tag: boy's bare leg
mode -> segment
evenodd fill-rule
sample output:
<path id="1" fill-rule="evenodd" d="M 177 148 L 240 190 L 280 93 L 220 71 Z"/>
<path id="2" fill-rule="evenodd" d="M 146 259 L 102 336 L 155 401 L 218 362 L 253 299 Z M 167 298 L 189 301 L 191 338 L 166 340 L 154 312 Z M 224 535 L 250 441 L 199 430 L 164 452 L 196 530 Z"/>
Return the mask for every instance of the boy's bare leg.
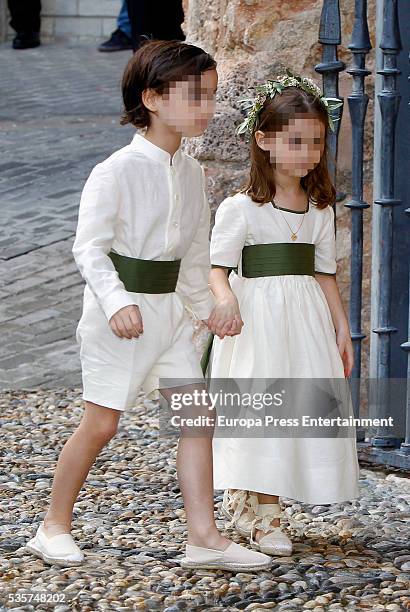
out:
<path id="1" fill-rule="evenodd" d="M 96 458 L 102 449 L 116 433 L 119 420 L 122 412 L 86 401 L 84 414 L 78 427 L 66 442 L 59 456 L 54 475 L 51 494 L 51 503 L 44 519 L 44 528 L 49 537 L 62 533 L 70 532 L 71 526 L 73 507 L 81 488 L 86 480 L 88 473 Z"/>
<path id="2" fill-rule="evenodd" d="M 216 526 L 214 514 L 213 464 L 212 453 L 212 443 L 213 427 L 209 428 L 195 428 L 195 435 L 186 428 L 182 428 L 182 434 L 178 442 L 177 461 L 178 479 L 185 507 L 188 535 L 187 540 L 188 544 L 214 549 L 225 550 L 231 542 L 220 533 Z M 205 389 L 205 385 L 201 386 L 197 384 L 159 390 L 168 403 L 173 392 L 190 393 L 195 389 L 201 390 Z M 195 412 L 191 411 L 191 416 L 200 414 L 215 417 L 215 412 L 206 406 Z"/>
<path id="3" fill-rule="evenodd" d="M 116 433 L 121 411 L 110 409 L 87 401 L 85 411 L 79 426 L 66 443 L 60 454 L 54 476 L 52 489 L 50 506 L 44 519 L 44 527 L 49 536 L 69 532 L 71 528 L 73 506 L 95 460 L 102 449 Z M 195 437 L 181 436 L 178 446 L 177 465 L 178 477 L 186 511 L 188 530 L 188 544 L 223 550 L 230 544 L 230 540 L 222 536 L 216 527 L 214 515 L 213 466 L 212 463 L 212 433 L 204 428 L 202 437 L 198 437 L 198 430 Z M 160 390 L 167 399 L 175 389 Z M 206 408 L 206 414 L 212 417 L 214 413 Z"/>

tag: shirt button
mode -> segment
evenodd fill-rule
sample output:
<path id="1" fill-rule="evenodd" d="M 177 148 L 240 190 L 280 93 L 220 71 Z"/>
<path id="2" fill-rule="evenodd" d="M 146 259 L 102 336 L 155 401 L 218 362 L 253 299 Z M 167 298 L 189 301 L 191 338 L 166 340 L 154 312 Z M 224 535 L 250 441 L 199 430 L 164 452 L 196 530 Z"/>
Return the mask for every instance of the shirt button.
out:
<path id="1" fill-rule="evenodd" d="M 175 194 L 175 200 L 178 201 L 179 199 L 179 195 L 177 194 Z"/>
<path id="2" fill-rule="evenodd" d="M 178 227 L 179 223 L 178 225 L 178 222 L 173 222 L 173 226 L 176 227 Z"/>

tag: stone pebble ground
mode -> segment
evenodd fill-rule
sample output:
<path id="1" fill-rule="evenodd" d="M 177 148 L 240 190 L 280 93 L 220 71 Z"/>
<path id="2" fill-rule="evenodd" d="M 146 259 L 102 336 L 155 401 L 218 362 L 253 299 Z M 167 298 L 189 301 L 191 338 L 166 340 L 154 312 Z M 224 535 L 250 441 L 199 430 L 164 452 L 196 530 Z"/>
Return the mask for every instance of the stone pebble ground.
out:
<path id="1" fill-rule="evenodd" d="M 198 610 L 380 610 L 396 611 L 410 609 L 409 482 L 399 474 L 362 469 L 360 479 L 360 498 L 347 503 L 311 507 L 282 497 L 286 515 L 292 516 L 294 553 L 291 557 L 276 557 L 271 570 L 258 573 L 187 570 L 181 568 L 178 559 L 183 556 L 186 533 L 185 515 L 175 470 L 176 439 L 159 436 L 158 402 L 139 401 L 135 407 L 122 415 L 118 432 L 96 460 L 75 506 L 72 535 L 86 554 L 86 562 L 77 568 L 50 566 L 25 551 L 24 544 L 33 534 L 47 507 L 55 462 L 62 447 L 81 419 L 83 404 L 80 389 L 3 392 L 0 399 L 2 433 L 0 447 L 3 468 L 0 473 L 1 506 L 0 523 L 0 610 L 53 610 L 57 612 L 103 610 L 163 610 L 167 612 Z M 17 595 L 30 590 L 58 598 L 56 603 L 39 603 L 24 605 L 15 601 Z M 215 510 L 219 528 L 238 543 L 246 544 L 246 539 L 227 527 L 219 512 L 223 493 L 218 490 L 215 500 Z"/>

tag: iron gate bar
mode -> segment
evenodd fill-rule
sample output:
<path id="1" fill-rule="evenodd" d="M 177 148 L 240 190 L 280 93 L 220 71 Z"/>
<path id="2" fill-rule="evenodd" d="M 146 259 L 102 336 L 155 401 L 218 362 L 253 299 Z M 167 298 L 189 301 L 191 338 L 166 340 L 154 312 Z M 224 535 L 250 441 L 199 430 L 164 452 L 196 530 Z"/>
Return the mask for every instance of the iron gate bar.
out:
<path id="1" fill-rule="evenodd" d="M 381 412 L 387 412 L 389 408 L 389 384 L 384 384 L 390 377 L 391 347 L 391 334 L 398 330 L 391 325 L 392 259 L 393 230 L 392 215 L 393 206 L 401 204 L 401 200 L 395 198 L 394 175 L 395 168 L 394 160 L 395 126 L 401 97 L 397 90 L 397 78 L 401 71 L 397 69 L 397 55 L 402 47 L 399 28 L 397 0 L 384 0 L 383 9 L 383 27 L 380 48 L 382 50 L 383 68 L 376 72 L 382 76 L 382 89 L 378 96 L 381 116 L 380 157 L 380 197 L 373 202 L 381 207 L 380 216 L 380 244 L 383 255 L 381 259 L 377 278 L 379 291 L 377 307 L 377 327 L 371 331 L 379 335 L 379 340 L 377 348 L 377 386 L 380 392 L 376 402 Z M 379 427 L 375 436 L 371 438 L 371 444 L 377 447 L 396 446 L 398 440 L 391 436 L 385 427 Z M 376 415 L 383 418 L 385 414 Z"/>
<path id="2" fill-rule="evenodd" d="M 352 400 L 355 416 L 359 418 L 360 405 L 361 350 L 362 340 L 366 337 L 361 329 L 362 291 L 363 257 L 363 210 L 370 207 L 363 199 L 364 127 L 369 97 L 365 92 L 365 78 L 372 73 L 365 67 L 366 55 L 371 48 L 367 17 L 367 0 L 355 0 L 355 15 L 351 43 L 348 47 L 352 52 L 353 66 L 346 71 L 353 77 L 351 95 L 347 96 L 352 129 L 352 197 L 344 206 L 351 209 L 351 251 L 350 288 L 350 327 L 354 353 L 354 366 L 351 376 L 351 386 Z M 364 430 L 357 430 L 357 440 L 364 440 L 365 436 Z"/>
<path id="3" fill-rule="evenodd" d="M 315 66 L 315 71 L 322 74 L 323 86 L 323 91 L 326 96 L 337 98 L 342 103 L 343 99 L 339 97 L 339 79 L 338 72 L 345 70 L 345 63 L 338 59 L 338 47 L 341 43 L 341 26 L 339 0 L 324 0 L 321 13 L 318 39 L 322 46 L 322 62 Z M 336 186 L 336 164 L 337 158 L 338 138 L 343 110 L 343 105 L 333 111 L 332 115 L 335 119 L 335 132 L 329 130 L 327 142 L 329 151 L 333 158 L 328 160 L 328 169 L 333 182 Z M 335 218 L 336 220 L 336 208 L 334 204 Z"/>
<path id="4" fill-rule="evenodd" d="M 410 265 L 409 267 L 409 311 L 408 334 L 408 341 L 400 345 L 402 349 L 407 352 L 407 390 L 406 413 L 406 425 L 405 440 L 401 445 L 400 450 L 410 456 Z M 406 214 L 410 216 L 410 207 L 405 210 Z"/>

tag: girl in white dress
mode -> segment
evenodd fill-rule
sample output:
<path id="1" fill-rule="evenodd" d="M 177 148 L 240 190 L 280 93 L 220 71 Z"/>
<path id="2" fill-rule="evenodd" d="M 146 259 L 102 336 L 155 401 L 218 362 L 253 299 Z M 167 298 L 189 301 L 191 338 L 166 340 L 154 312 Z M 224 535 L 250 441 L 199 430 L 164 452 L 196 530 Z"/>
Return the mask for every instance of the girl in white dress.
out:
<path id="1" fill-rule="evenodd" d="M 336 263 L 333 202 L 336 194 L 327 170 L 326 139 L 329 126 L 333 127 L 329 109 L 337 104 L 322 96 L 320 89 L 313 82 L 288 72 L 261 87 L 246 120 L 238 130 L 251 134 L 251 165 L 249 179 L 243 190 L 223 200 L 217 209 L 211 241 L 211 287 L 217 303 L 208 323 L 213 334 L 208 372 L 212 378 L 267 379 L 345 379 L 352 371 L 353 355 L 349 326 L 336 281 Z M 310 504 L 328 504 L 352 499 L 358 496 L 358 467 L 355 434 L 343 438 L 227 437 L 218 429 L 214 439 L 214 489 L 225 489 L 222 511 L 232 519 L 239 532 L 250 536 L 252 546 L 269 554 L 291 554 L 291 541 L 280 529 L 279 495 Z"/>

